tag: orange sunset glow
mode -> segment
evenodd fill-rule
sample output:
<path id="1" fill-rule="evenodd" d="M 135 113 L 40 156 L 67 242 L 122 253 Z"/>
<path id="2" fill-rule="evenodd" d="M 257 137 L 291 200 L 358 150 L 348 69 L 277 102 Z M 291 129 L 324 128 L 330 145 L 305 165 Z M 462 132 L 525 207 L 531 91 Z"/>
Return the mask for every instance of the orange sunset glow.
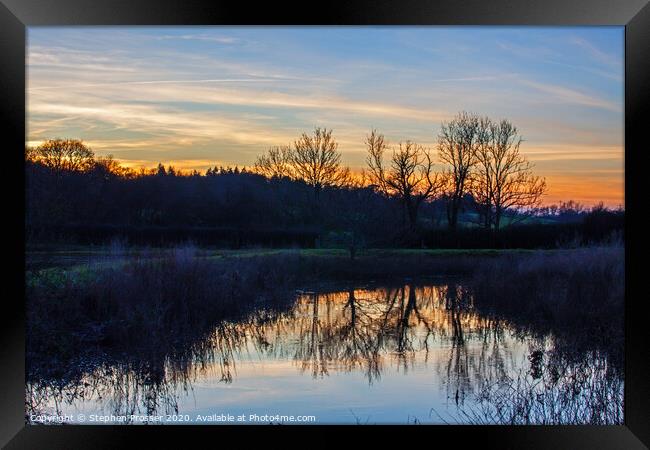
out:
<path id="1" fill-rule="evenodd" d="M 392 27 L 290 28 L 184 27 L 98 28 L 36 28 L 29 30 L 27 97 L 28 145 L 34 146 L 54 137 L 81 139 L 99 156 L 112 155 L 123 167 L 153 169 L 160 163 L 183 170 L 204 172 L 212 166 L 249 167 L 270 147 L 291 144 L 299 135 L 318 126 L 332 129 L 344 164 L 355 174 L 367 169 L 364 140 L 372 128 L 378 129 L 390 143 L 411 140 L 435 151 L 441 124 L 463 110 L 513 122 L 524 139 L 520 150 L 534 166 L 536 174 L 546 179 L 548 188 L 541 203 L 549 204 L 572 199 L 589 206 L 602 202 L 611 207 L 624 206 L 623 91 L 623 28 L 552 28 Z M 437 160 L 437 172 L 446 168 Z"/>

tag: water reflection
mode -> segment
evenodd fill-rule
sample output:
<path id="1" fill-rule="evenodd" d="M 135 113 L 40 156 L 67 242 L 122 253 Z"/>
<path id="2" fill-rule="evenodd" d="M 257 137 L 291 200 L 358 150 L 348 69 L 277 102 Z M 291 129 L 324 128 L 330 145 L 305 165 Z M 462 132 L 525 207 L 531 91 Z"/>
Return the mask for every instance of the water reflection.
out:
<path id="1" fill-rule="evenodd" d="M 69 410 L 102 411 L 117 415 L 186 413 L 191 408 L 188 398 L 196 399 L 193 384 L 214 382 L 237 385 L 238 369 L 252 363 L 270 368 L 274 362 L 288 362 L 295 367 L 293 377 L 310 377 L 318 382 L 340 374 L 363 375 L 369 389 L 363 398 L 371 404 L 383 395 L 401 395 L 415 398 L 420 391 L 431 395 L 431 408 L 447 405 L 461 406 L 478 396 L 488 380 L 495 382 L 512 378 L 514 374 L 527 372 L 539 378 L 541 356 L 548 350 L 548 338 L 538 339 L 516 335 L 505 320 L 479 314 L 470 291 L 457 282 L 435 285 L 422 285 L 412 282 L 399 286 L 298 291 L 294 302 L 283 311 L 259 310 L 240 320 L 220 323 L 204 338 L 161 354 L 154 351 L 144 357 L 113 357 L 91 363 L 78 378 L 63 380 L 30 380 L 27 386 L 27 416 L 47 412 L 61 415 Z M 407 374 L 417 372 L 424 381 L 417 392 Z M 305 393 L 304 404 L 313 412 L 319 405 Z M 354 377 L 335 380 L 341 390 L 345 383 L 353 384 Z M 292 390 L 284 378 L 275 385 L 277 389 Z M 258 380 L 273 378 L 273 372 L 260 375 Z M 382 383 L 382 376 L 389 376 L 390 382 Z M 207 408 L 219 409 L 220 404 L 214 403 Z"/>

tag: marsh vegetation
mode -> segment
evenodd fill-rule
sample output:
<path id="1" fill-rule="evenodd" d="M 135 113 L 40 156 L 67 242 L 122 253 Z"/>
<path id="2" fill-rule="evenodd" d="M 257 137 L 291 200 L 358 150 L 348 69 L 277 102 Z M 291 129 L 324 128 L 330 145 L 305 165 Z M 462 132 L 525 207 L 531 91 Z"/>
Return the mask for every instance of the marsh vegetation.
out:
<path id="1" fill-rule="evenodd" d="M 414 418 L 420 423 L 621 423 L 623 406 L 623 252 L 621 247 L 483 255 L 404 253 L 351 260 L 345 255 L 313 255 L 296 252 L 215 256 L 187 246 L 152 256 L 112 260 L 107 254 L 93 264 L 37 270 L 28 274 L 27 415 L 48 411 L 108 411 L 116 414 L 197 412 L 189 398 L 202 394 L 212 410 L 269 408 L 267 398 L 246 399 L 246 389 L 275 389 L 292 400 L 287 407 L 315 414 L 324 422 L 406 423 Z M 339 397 L 355 388 L 353 407 L 318 407 L 314 395 Z M 242 386 L 242 392 L 226 399 L 214 385 Z M 359 387 L 360 376 L 367 386 Z"/>

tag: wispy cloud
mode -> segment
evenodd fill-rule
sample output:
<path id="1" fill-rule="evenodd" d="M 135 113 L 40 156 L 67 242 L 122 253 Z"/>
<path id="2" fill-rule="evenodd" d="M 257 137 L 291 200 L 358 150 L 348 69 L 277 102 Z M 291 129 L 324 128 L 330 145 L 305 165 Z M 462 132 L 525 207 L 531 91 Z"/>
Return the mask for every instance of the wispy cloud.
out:
<path id="1" fill-rule="evenodd" d="M 591 95 L 569 88 L 552 84 L 536 82 L 522 79 L 518 82 L 533 88 L 545 94 L 549 94 L 554 101 L 560 101 L 566 103 L 604 109 L 615 112 L 622 112 L 622 104 L 620 104 Z"/>
<path id="2" fill-rule="evenodd" d="M 584 39 L 574 37 L 570 39 L 570 43 L 579 46 L 582 50 L 586 50 L 586 54 L 599 62 L 603 63 L 607 66 L 606 70 L 599 67 L 595 67 L 568 61 L 566 55 L 542 45 L 532 46 L 528 46 L 511 43 L 498 42 L 498 47 L 522 59 L 570 68 L 586 72 L 617 81 L 622 81 L 622 61 L 614 56 L 601 51 Z M 614 69 L 619 69 L 621 73 L 614 71 Z"/>
<path id="3" fill-rule="evenodd" d="M 433 28 L 407 30 L 374 29 L 294 29 L 275 33 L 267 28 L 231 30 L 223 29 L 143 29 L 63 30 L 29 30 L 27 72 L 28 139 L 32 144 L 51 137 L 73 137 L 85 139 L 99 154 L 113 153 L 127 165 L 152 167 L 159 161 L 189 168 L 207 167 L 214 161 L 245 165 L 268 146 L 288 143 L 314 126 L 333 127 L 346 163 L 359 170 L 364 164 L 364 137 L 371 127 L 377 127 L 392 143 L 409 138 L 433 148 L 439 125 L 463 109 L 513 121 L 527 140 L 522 148 L 538 166 L 541 175 L 559 174 L 561 169 L 571 170 L 574 176 L 583 176 L 589 171 L 578 171 L 578 165 L 598 170 L 622 160 L 622 55 L 612 54 L 611 47 L 596 47 L 586 31 L 550 29 L 533 33 L 499 31 L 492 34 L 467 28 L 466 33 Z"/>
<path id="4" fill-rule="evenodd" d="M 538 44 L 534 45 L 523 45 L 512 42 L 497 41 L 497 47 L 521 58 L 528 59 L 541 59 L 556 58 L 561 56 L 561 53 L 547 46 Z"/>
<path id="5" fill-rule="evenodd" d="M 154 39 L 161 40 L 189 40 L 200 41 L 213 42 L 221 44 L 235 44 L 241 42 L 241 39 L 236 38 L 228 36 L 224 36 L 205 34 L 185 34 L 181 35 L 168 35 L 158 36 Z"/>
<path id="6" fill-rule="evenodd" d="M 429 81 L 433 82 L 468 82 L 487 81 L 491 81 L 503 79 L 504 76 L 476 76 L 474 77 L 462 77 L 454 78 L 432 79 Z"/>
<path id="7" fill-rule="evenodd" d="M 190 112 L 154 105 L 128 104 L 115 103 L 98 106 L 88 106 L 36 101 L 29 104 L 30 114 L 41 114 L 67 117 L 72 116 L 81 116 L 105 123 L 114 125 L 117 129 L 123 129 L 135 132 L 146 133 L 156 136 L 166 136 L 173 138 L 172 142 L 180 141 L 184 144 L 188 144 L 194 141 L 200 141 L 218 138 L 224 140 L 258 144 L 274 144 L 282 135 L 278 131 L 271 133 L 271 127 L 252 122 L 248 120 L 241 120 L 221 114 L 214 114 L 208 115 L 196 112 Z"/>
<path id="8" fill-rule="evenodd" d="M 617 56 L 607 53 L 599 49 L 595 45 L 583 38 L 575 37 L 570 40 L 572 44 L 577 46 L 587 51 L 587 53 L 595 60 L 603 64 L 611 66 L 618 68 L 622 66 L 622 59 Z"/>
<path id="9" fill-rule="evenodd" d="M 572 160 L 591 161 L 602 160 L 617 161 L 621 163 L 617 170 L 622 170 L 622 163 L 621 156 L 624 150 L 622 145 L 615 146 L 591 145 L 568 145 L 563 143 L 541 144 L 532 144 L 524 143 L 521 150 L 531 161 L 552 161 L 559 162 L 565 160 Z"/>
<path id="10" fill-rule="evenodd" d="M 283 80 L 279 78 L 272 78 L 268 79 L 260 78 L 223 78 L 221 79 L 179 80 L 158 80 L 136 81 L 126 81 L 99 83 L 69 84 L 50 86 L 38 86 L 29 88 L 26 90 L 31 92 L 45 90 L 74 89 L 93 87 L 105 87 L 123 85 L 140 85 L 163 84 L 179 84 L 202 83 L 239 83 L 262 82 L 277 82 Z M 287 79 L 286 81 L 291 81 L 291 79 Z"/>
<path id="11" fill-rule="evenodd" d="M 294 93 L 283 92 L 276 86 L 266 87 L 262 90 L 248 89 L 244 87 L 225 89 L 217 85 L 221 83 L 242 83 L 275 82 L 279 80 L 247 79 L 215 79 L 213 80 L 156 80 L 70 85 L 70 88 L 78 89 L 83 93 L 83 89 L 99 87 L 114 88 L 97 92 L 93 90 L 87 91 L 82 101 L 86 103 L 92 98 L 119 99 L 125 103 L 137 101 L 180 102 L 215 105 L 225 105 L 255 107 L 265 107 L 289 109 L 308 109 L 327 110 L 375 116 L 388 116 L 427 122 L 438 122 L 449 117 L 447 111 L 407 107 L 396 102 L 390 103 L 358 100 L 335 94 L 323 94 L 313 93 L 308 90 L 298 90 Z M 69 91 L 62 92 L 59 86 L 36 86 L 29 89 L 34 95 L 35 100 L 42 99 L 29 111 L 37 112 L 52 111 L 51 106 L 48 110 L 46 99 L 53 104 L 55 110 L 60 110 L 60 106 L 70 104 L 74 99 Z M 49 91 L 54 94 L 43 98 L 44 91 Z M 79 110 L 88 113 L 89 109 L 83 107 Z M 218 86 L 201 86 L 214 83 Z"/>

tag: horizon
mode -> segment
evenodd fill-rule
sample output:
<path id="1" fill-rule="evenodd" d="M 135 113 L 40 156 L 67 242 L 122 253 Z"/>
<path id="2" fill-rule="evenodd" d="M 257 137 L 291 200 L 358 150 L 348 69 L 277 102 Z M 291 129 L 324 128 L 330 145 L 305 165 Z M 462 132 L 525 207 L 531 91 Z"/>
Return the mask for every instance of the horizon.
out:
<path id="1" fill-rule="evenodd" d="M 512 122 L 524 138 L 520 151 L 535 165 L 535 173 L 546 178 L 549 189 L 542 204 L 573 200 L 591 206 L 601 201 L 609 207 L 624 206 L 623 87 L 623 27 L 207 27 L 32 27 L 28 28 L 27 95 L 28 146 L 56 137 L 84 140 L 99 157 L 112 154 L 117 162 L 130 168 L 167 166 L 203 172 L 210 166 L 249 166 L 271 146 L 285 145 L 317 126 L 332 128 L 345 164 L 357 173 L 364 168 L 365 150 L 363 139 L 375 127 L 393 144 L 410 139 L 434 150 L 440 124 L 464 110 Z"/>

